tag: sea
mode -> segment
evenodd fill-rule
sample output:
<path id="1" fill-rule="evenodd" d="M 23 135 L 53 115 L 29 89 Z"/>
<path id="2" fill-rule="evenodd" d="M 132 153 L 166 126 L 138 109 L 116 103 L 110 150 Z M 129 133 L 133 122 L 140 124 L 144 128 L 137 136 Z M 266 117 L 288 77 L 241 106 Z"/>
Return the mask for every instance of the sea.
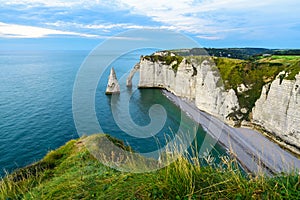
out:
<path id="1" fill-rule="evenodd" d="M 0 51 L 0 166 L 0 176 L 37 161 L 44 157 L 48 152 L 62 146 L 68 141 L 79 137 L 73 118 L 72 105 L 72 97 L 74 85 L 78 71 L 86 59 L 90 52 L 85 51 Z M 192 120 L 167 98 L 162 93 L 160 89 L 137 89 L 138 73 L 133 80 L 134 91 L 130 98 L 129 107 L 131 120 L 139 126 L 145 126 L 150 123 L 149 110 L 152 105 L 159 104 L 165 109 L 167 116 L 163 127 L 153 137 L 137 138 L 128 134 L 115 122 L 111 107 L 111 97 L 105 95 L 109 66 L 98 83 L 95 98 L 95 111 L 103 132 L 121 140 L 132 147 L 134 151 L 145 153 L 156 149 L 158 141 L 161 146 L 166 145 L 166 136 L 174 137 L 182 120 L 182 114 L 187 119 L 184 123 L 185 131 L 197 131 L 197 136 L 195 140 L 199 146 L 207 134 L 199 125 Z M 137 50 L 120 56 L 110 64 L 115 70 L 118 78 L 129 72 L 132 67 L 139 61 L 141 55 L 150 54 L 153 50 L 141 52 Z M 225 150 L 217 143 L 211 152 L 215 157 L 226 154 Z M 121 103 L 118 109 L 129 105 Z M 106 55 L 99 55 L 100 60 L 102 57 Z"/>

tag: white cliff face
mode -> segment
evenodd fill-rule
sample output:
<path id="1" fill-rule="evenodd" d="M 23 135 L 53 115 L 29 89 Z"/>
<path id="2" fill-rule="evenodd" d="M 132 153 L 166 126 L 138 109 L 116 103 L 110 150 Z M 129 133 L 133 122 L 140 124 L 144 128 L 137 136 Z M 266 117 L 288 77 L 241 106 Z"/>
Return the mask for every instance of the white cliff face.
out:
<path id="1" fill-rule="evenodd" d="M 271 132 L 282 139 L 286 142 L 295 146 L 299 148 L 300 144 L 300 73 L 296 76 L 296 80 L 287 80 L 283 79 L 281 83 L 279 76 L 269 85 L 264 86 L 262 91 L 261 96 L 257 101 L 253 110 L 253 122 L 262 126 L 267 130 Z"/>
<path id="2" fill-rule="evenodd" d="M 144 88 L 153 87 L 164 88 L 180 97 L 195 101 L 196 106 L 200 109 L 213 115 L 231 124 L 234 124 L 229 115 L 239 109 L 238 99 L 234 90 L 225 91 L 221 78 L 218 73 L 217 69 L 207 61 L 203 62 L 202 64 L 190 63 L 183 59 L 179 65 L 177 71 L 172 69 L 172 65 L 177 63 L 171 63 L 170 65 L 166 65 L 163 61 L 152 61 L 142 57 L 139 64 L 140 78 L 139 87 Z M 136 70 L 135 68 L 132 70 L 133 74 Z M 132 75 L 127 79 L 131 79 L 133 75 Z M 130 83 L 130 80 L 126 81 Z"/>
<path id="3" fill-rule="evenodd" d="M 239 109 L 238 99 L 233 89 L 228 90 L 230 91 L 225 91 L 223 83 L 221 78 L 216 68 L 209 63 L 208 61 L 204 61 L 197 69 L 198 73 L 197 74 L 197 79 L 196 94 L 195 103 L 198 108 L 218 117 L 229 123 L 233 122 L 229 119 L 229 115 Z"/>
<path id="4" fill-rule="evenodd" d="M 161 62 L 160 61 L 154 62 L 148 60 L 144 58 L 142 58 L 139 65 L 140 65 L 140 74 L 139 87 L 157 87 L 169 89 L 170 87 L 174 85 L 175 81 L 174 82 L 175 77 L 175 73 L 169 65 L 165 65 Z"/>
<path id="5" fill-rule="evenodd" d="M 174 93 L 178 95 L 178 96 L 185 97 L 191 100 L 194 100 L 195 98 L 195 79 L 194 70 L 192 64 L 188 63 L 187 64 L 185 59 L 179 64 L 175 79 L 175 87 L 171 87 Z"/>
<path id="6" fill-rule="evenodd" d="M 143 88 L 148 87 L 153 87 L 164 88 L 168 90 L 173 92 L 174 94 L 178 96 L 187 98 L 191 100 L 195 98 L 195 77 L 193 76 L 194 70 L 191 64 L 185 63 L 185 59 L 179 64 L 177 72 L 172 68 L 172 64 L 176 64 L 172 62 L 169 66 L 160 61 L 153 62 L 146 59 L 142 57 L 140 64 L 140 76 L 139 87 Z"/>
<path id="7" fill-rule="evenodd" d="M 111 68 L 110 74 L 109 77 L 107 86 L 106 90 L 106 94 L 113 94 L 120 93 L 120 89 L 118 81 L 116 75 L 114 68 Z"/>

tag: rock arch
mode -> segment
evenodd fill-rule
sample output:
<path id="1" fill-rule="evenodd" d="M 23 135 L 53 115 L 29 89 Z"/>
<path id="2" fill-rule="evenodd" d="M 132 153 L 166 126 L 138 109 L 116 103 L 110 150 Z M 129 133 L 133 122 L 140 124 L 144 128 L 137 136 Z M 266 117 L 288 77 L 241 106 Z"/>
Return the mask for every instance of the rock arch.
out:
<path id="1" fill-rule="evenodd" d="M 139 71 L 140 67 L 140 63 L 137 63 L 130 72 L 130 73 L 127 79 L 126 83 L 127 87 L 132 87 L 132 79 L 137 71 Z"/>

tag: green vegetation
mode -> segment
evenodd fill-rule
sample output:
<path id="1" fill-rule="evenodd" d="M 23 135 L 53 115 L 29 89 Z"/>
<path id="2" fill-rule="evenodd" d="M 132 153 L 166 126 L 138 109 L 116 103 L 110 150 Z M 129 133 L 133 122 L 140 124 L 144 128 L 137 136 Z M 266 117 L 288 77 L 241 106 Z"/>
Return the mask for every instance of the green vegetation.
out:
<path id="1" fill-rule="evenodd" d="M 290 56 L 278 55 L 274 55 L 274 56 L 258 59 L 259 63 L 268 63 L 273 66 L 277 66 L 276 65 L 281 67 L 282 71 L 284 70 L 286 73 L 285 79 L 292 80 L 294 80 L 296 75 L 300 72 L 300 56 Z"/>
<path id="2" fill-rule="evenodd" d="M 230 89 L 230 88 L 234 89 L 238 97 L 241 108 L 247 108 L 248 111 L 244 118 L 249 120 L 249 114 L 254 106 L 256 101 L 260 96 L 263 85 L 270 82 L 274 80 L 276 76 L 282 69 L 279 67 L 270 66 L 269 64 L 260 64 L 247 61 L 233 59 L 223 58 L 219 58 L 215 57 L 214 61 L 217 67 L 224 82 L 225 89 Z M 249 87 L 248 90 L 242 93 L 238 93 L 237 89 L 240 84 L 243 84 Z"/>
<path id="3" fill-rule="evenodd" d="M 171 55 L 171 52 L 163 52 L 167 55 L 161 56 L 162 55 L 157 55 L 153 54 L 149 56 L 144 56 L 145 59 L 150 61 L 155 62 L 159 61 L 166 65 L 171 65 L 172 63 L 172 66 L 171 66 L 174 71 L 177 72 L 179 65 L 182 62 L 183 58 L 182 56 L 175 55 Z"/>
<path id="4" fill-rule="evenodd" d="M 251 60 L 258 56 L 266 54 L 275 55 L 290 55 L 294 56 L 296 55 L 300 56 L 300 49 L 276 49 L 254 48 L 193 48 L 191 49 L 185 49 L 171 50 L 171 52 L 173 52 L 181 56 L 205 56 L 226 57 L 230 58 L 247 60 Z"/>
<path id="5" fill-rule="evenodd" d="M 0 183 L 0 199 L 179 199 L 292 199 L 300 199 L 300 177 L 298 173 L 290 174 L 281 174 L 272 178 L 264 176 L 245 176 L 238 170 L 237 163 L 231 160 L 226 157 L 222 157 L 222 164 L 217 166 L 211 165 L 205 167 L 201 167 L 197 159 L 193 159 L 193 163 L 189 162 L 185 157 L 179 157 L 175 162 L 168 166 L 157 171 L 149 173 L 132 173 L 120 172 L 107 167 L 102 164 L 92 156 L 83 144 L 86 138 L 82 138 L 77 140 L 73 140 L 55 151 L 51 151 L 45 158 L 35 164 L 19 170 L 6 176 Z M 101 139 L 105 135 L 96 135 L 87 137 L 93 140 Z M 112 141 L 123 148 L 126 149 L 122 142 L 109 138 Z M 211 157 L 206 157 L 208 164 Z"/>

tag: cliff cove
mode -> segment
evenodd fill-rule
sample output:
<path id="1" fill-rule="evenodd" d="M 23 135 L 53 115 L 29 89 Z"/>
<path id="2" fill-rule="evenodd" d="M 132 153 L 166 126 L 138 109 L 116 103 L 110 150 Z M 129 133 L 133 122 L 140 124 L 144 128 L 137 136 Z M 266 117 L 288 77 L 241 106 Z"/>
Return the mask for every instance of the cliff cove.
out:
<path id="1" fill-rule="evenodd" d="M 299 86 L 300 74 L 299 57 L 295 56 L 292 63 L 286 62 L 286 57 L 282 56 L 264 57 L 257 57 L 255 62 L 234 59 L 199 56 L 181 56 L 171 51 L 161 51 L 148 56 L 142 56 L 139 63 L 134 66 L 127 80 L 128 87 L 135 72 L 140 71 L 139 88 L 159 88 L 166 89 L 162 92 L 190 116 L 194 120 L 202 125 L 208 132 L 235 155 L 245 168 L 254 173 L 261 171 L 272 173 L 289 172 L 300 168 L 299 151 L 300 128 L 298 98 L 300 97 Z M 296 154 L 296 156 L 282 149 L 281 146 Z M 257 131 L 263 129 L 267 137 Z M 207 129 L 213 122 L 212 130 Z M 223 132 L 219 135 L 217 134 L 221 128 Z M 244 79 L 239 79 L 245 72 Z M 274 110 L 272 106 L 280 107 Z M 211 120 L 206 120 L 209 115 Z M 236 72 L 241 73 L 236 76 Z"/>

